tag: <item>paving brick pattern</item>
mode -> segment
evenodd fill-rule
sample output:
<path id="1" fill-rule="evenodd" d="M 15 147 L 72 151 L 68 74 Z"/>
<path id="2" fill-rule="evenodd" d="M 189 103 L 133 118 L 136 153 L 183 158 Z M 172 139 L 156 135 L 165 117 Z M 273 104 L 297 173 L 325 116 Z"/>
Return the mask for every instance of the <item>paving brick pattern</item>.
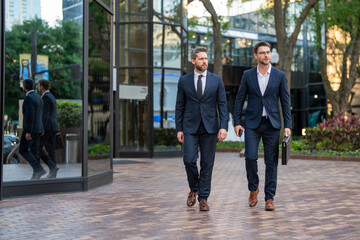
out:
<path id="1" fill-rule="evenodd" d="M 191 208 L 186 206 L 186 199 L 188 192 L 184 167 L 181 158 L 157 159 L 137 159 L 129 161 L 119 160 L 114 163 L 114 183 L 86 192 L 46 195 L 6 199 L 0 202 L 0 239 L 146 239 L 315 239 L 360 239 L 360 162 L 301 160 L 290 160 L 289 166 L 279 166 L 278 188 L 275 200 L 276 211 L 272 212 L 264 211 L 264 166 L 263 159 L 259 159 L 260 186 L 259 203 L 254 209 L 247 206 L 248 192 L 243 158 L 239 158 L 239 153 L 217 153 L 213 177 L 212 192 L 209 200 L 210 212 L 200 212 L 198 204 Z"/>

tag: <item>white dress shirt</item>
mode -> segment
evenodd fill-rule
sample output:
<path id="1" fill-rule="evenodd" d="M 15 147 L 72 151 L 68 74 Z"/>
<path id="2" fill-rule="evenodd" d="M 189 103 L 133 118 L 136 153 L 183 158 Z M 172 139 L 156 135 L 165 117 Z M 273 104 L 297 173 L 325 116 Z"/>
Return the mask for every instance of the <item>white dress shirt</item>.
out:
<path id="1" fill-rule="evenodd" d="M 50 91 L 48 90 L 46 90 L 42 95 L 41 97 L 43 98 L 44 95 L 48 92 Z"/>
<path id="2" fill-rule="evenodd" d="M 257 68 L 257 73 L 258 81 L 260 89 L 262 96 L 264 95 L 266 88 L 268 84 L 269 79 L 271 71 L 271 63 L 266 73 L 263 75 L 260 73 L 258 67 Z M 267 116 L 267 114 L 264 105 L 263 107 L 263 111 L 262 116 Z"/>
<path id="3" fill-rule="evenodd" d="M 27 92 L 26 95 L 27 97 L 29 93 L 34 92 L 34 90 L 31 90 Z"/>
<path id="4" fill-rule="evenodd" d="M 196 92 L 197 90 L 197 84 L 199 75 L 203 75 L 202 79 L 201 77 L 202 83 L 202 94 L 204 94 L 205 87 L 206 83 L 206 79 L 207 71 L 206 69 L 202 74 L 197 73 L 194 69 L 194 82 Z"/>

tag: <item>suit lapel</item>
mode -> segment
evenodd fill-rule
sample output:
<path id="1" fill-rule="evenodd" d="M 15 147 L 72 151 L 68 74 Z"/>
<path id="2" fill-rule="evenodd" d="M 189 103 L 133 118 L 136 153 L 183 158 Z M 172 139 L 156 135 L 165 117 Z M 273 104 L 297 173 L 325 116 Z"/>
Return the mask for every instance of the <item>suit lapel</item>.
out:
<path id="1" fill-rule="evenodd" d="M 255 81 L 255 87 L 260 97 L 261 96 L 262 96 L 258 81 L 257 71 L 257 67 L 255 67 L 253 73 L 253 78 Z"/>
<path id="2" fill-rule="evenodd" d="M 265 96 L 267 94 L 269 87 L 273 80 L 275 74 L 274 67 L 271 66 L 272 70 L 271 68 L 271 72 L 269 78 L 268 83 L 265 90 L 264 95 Z"/>
<path id="3" fill-rule="evenodd" d="M 203 97 L 204 97 L 208 90 L 211 86 L 212 81 L 211 74 L 208 70 L 207 72 L 206 77 L 206 82 L 204 92 L 202 96 Z"/>
<path id="4" fill-rule="evenodd" d="M 192 73 L 188 75 L 188 80 L 187 78 L 188 84 L 188 85 L 191 89 L 191 92 L 199 99 L 198 95 L 195 88 L 194 77 L 194 72 L 192 72 Z"/>

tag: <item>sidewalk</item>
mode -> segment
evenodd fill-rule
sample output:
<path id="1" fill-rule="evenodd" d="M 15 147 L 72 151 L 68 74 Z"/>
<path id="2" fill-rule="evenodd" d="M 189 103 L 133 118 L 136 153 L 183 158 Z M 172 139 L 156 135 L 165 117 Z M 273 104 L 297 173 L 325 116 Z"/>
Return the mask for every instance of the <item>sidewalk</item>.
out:
<path id="1" fill-rule="evenodd" d="M 360 162 L 302 160 L 290 160 L 288 167 L 279 165 L 277 194 L 275 198 L 276 211 L 267 213 L 264 209 L 264 168 L 263 159 L 259 159 L 260 192 L 258 205 L 250 209 L 247 204 L 248 193 L 244 163 L 244 158 L 239 158 L 239 153 L 217 153 L 212 183 L 212 191 L 209 200 L 210 212 L 200 212 L 197 204 L 190 209 L 186 205 L 188 190 L 184 166 L 181 158 L 157 159 L 122 159 L 114 161 L 114 183 L 86 192 L 46 195 L 7 199 L 0 202 L 0 239 L 138 239 L 291 239 L 360 239 Z"/>

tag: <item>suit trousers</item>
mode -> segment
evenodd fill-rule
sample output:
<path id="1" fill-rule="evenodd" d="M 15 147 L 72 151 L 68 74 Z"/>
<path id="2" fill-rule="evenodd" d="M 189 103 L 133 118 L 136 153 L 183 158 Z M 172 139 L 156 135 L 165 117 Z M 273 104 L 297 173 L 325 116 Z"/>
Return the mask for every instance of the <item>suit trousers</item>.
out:
<path id="1" fill-rule="evenodd" d="M 55 138 L 56 132 L 52 131 L 46 131 L 43 136 L 41 136 L 40 140 L 40 144 L 39 153 L 40 157 L 46 164 L 48 166 L 50 170 L 54 169 L 56 166 L 55 146 Z M 45 145 L 46 153 L 43 148 Z"/>
<path id="2" fill-rule="evenodd" d="M 258 148 L 260 139 L 262 138 L 264 149 L 265 173 L 265 201 L 270 199 L 273 200 L 276 192 L 277 180 L 277 173 L 279 150 L 279 140 L 280 130 L 273 128 L 272 124 L 268 118 L 262 117 L 259 127 L 255 129 L 245 128 L 245 160 L 248 184 L 249 191 L 255 191 L 258 189 L 259 185 L 258 167 L 257 163 L 258 157 Z"/>
<path id="3" fill-rule="evenodd" d="M 203 199 L 207 200 L 210 194 L 212 173 L 214 164 L 216 146 L 217 138 L 217 133 L 213 134 L 209 134 L 206 130 L 202 122 L 198 130 L 195 134 L 184 134 L 184 156 L 183 158 L 187 175 L 188 182 L 191 192 L 198 192 L 198 201 L 201 201 Z M 197 166 L 197 160 L 199 156 L 198 151 L 199 146 L 200 148 L 200 175 Z"/>
<path id="4" fill-rule="evenodd" d="M 26 136 L 25 138 L 26 133 L 22 132 L 20 143 L 19 152 L 31 166 L 33 169 L 34 173 L 44 170 L 40 163 L 39 152 L 40 138 L 40 134 L 31 134 L 31 140 L 26 140 Z"/>

